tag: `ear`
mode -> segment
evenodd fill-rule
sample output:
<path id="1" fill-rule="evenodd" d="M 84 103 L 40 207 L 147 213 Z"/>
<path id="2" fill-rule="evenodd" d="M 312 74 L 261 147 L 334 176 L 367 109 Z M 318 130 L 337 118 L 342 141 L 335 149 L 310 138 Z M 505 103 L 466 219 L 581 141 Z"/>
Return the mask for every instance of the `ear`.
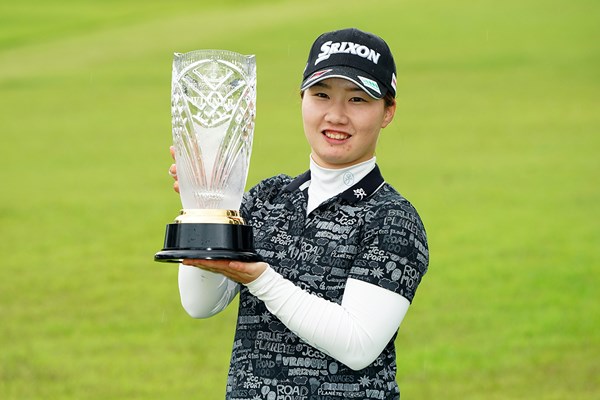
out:
<path id="1" fill-rule="evenodd" d="M 384 128 L 391 123 L 394 117 L 396 109 L 396 101 L 392 106 L 386 107 L 384 109 L 384 115 L 381 127 Z"/>

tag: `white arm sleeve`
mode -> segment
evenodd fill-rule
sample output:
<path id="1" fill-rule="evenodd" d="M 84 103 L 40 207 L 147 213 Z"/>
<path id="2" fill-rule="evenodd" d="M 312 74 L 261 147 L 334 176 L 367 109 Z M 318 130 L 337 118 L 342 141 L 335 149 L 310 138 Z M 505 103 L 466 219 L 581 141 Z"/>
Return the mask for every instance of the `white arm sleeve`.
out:
<path id="1" fill-rule="evenodd" d="M 192 318 L 208 318 L 223 310 L 235 297 L 239 290 L 239 285 L 222 275 L 191 266 L 179 265 L 178 280 L 181 302 L 184 309 Z"/>
<path id="2" fill-rule="evenodd" d="M 410 304 L 408 300 L 399 294 L 366 282 L 350 278 L 347 282 L 341 305 L 329 301 L 307 292 L 296 286 L 269 267 L 259 278 L 246 285 L 252 294 L 264 302 L 268 310 L 276 316 L 293 332 L 309 344 L 355 370 L 364 368 L 373 362 L 380 354 L 396 332 L 406 313 Z"/>

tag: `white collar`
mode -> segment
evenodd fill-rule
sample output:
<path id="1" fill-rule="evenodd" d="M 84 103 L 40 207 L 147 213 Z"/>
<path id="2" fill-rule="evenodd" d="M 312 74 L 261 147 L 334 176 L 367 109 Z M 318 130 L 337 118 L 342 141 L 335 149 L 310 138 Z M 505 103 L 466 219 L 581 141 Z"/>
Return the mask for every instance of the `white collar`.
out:
<path id="1" fill-rule="evenodd" d="M 370 159 L 361 163 L 344 168 L 338 169 L 330 169 L 321 167 L 315 162 L 311 155 L 310 162 L 311 181 L 308 190 L 308 196 L 307 215 L 325 201 L 343 192 L 354 185 L 362 179 L 375 168 L 376 162 L 376 156 Z"/>

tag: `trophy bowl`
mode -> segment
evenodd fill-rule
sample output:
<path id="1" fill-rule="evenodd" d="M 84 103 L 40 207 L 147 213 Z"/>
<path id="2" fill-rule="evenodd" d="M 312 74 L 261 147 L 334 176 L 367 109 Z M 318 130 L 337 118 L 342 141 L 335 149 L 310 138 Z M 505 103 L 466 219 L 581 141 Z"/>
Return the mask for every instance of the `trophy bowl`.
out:
<path id="1" fill-rule="evenodd" d="M 251 153 L 256 109 L 256 64 L 254 55 L 244 55 L 224 50 L 198 50 L 174 54 L 171 95 L 172 132 L 182 209 L 174 222 L 167 225 L 163 249 L 154 256 L 156 262 L 180 262 L 184 259 L 227 259 L 245 261 L 259 261 L 260 257 L 253 248 L 252 228 L 246 225 L 239 212 L 246 183 Z"/>

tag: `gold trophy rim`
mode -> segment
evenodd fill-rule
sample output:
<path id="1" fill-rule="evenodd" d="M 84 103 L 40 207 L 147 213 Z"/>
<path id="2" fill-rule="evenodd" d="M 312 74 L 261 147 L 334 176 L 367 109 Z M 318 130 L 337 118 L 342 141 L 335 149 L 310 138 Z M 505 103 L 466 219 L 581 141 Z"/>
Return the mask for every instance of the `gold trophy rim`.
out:
<path id="1" fill-rule="evenodd" d="M 240 225 L 244 225 L 245 221 L 241 216 L 239 211 L 235 210 L 219 209 L 181 209 L 179 214 L 175 219 L 174 223 L 204 223 L 221 224 Z"/>

